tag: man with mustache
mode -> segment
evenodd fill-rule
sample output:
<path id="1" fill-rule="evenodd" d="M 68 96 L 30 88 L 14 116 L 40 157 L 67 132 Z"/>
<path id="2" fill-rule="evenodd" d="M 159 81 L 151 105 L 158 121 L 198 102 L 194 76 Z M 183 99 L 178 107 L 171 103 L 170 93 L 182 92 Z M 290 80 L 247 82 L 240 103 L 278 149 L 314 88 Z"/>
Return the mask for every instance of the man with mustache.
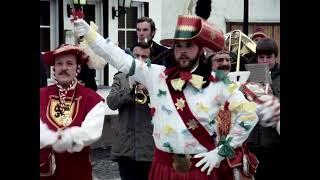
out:
<path id="1" fill-rule="evenodd" d="M 45 53 L 43 56 L 45 63 L 53 67 L 56 84 L 46 87 L 40 89 L 40 180 L 68 180 L 72 179 L 83 180 L 92 180 L 92 168 L 89 155 L 89 146 L 101 137 L 104 120 L 105 110 L 104 100 L 94 91 L 85 87 L 79 83 L 76 77 L 80 70 L 80 65 L 95 60 L 87 55 L 85 52 L 76 46 L 68 45 L 62 45 L 55 50 Z"/>
<path id="2" fill-rule="evenodd" d="M 279 164 L 280 164 L 279 160 L 280 148 L 279 150 L 280 138 L 280 101 L 275 95 L 271 94 L 265 95 L 265 87 L 257 83 L 250 82 L 241 85 L 241 89 L 247 98 L 249 100 L 257 103 L 257 112 L 259 119 L 259 124 L 262 126 L 256 126 L 250 135 L 247 141 L 249 149 L 256 155 L 260 163 L 255 177 L 257 180 L 268 179 L 275 179 L 280 169 Z M 269 66 L 273 67 L 276 60 L 271 58 L 276 56 L 277 52 L 277 48 L 273 40 L 263 39 L 259 41 L 257 48 L 257 56 L 261 63 L 264 62 L 270 62 Z M 225 49 L 219 52 L 213 53 L 209 53 L 208 57 L 208 61 L 212 63 L 212 71 L 223 70 L 225 74 L 229 74 L 231 67 L 231 59 L 229 51 Z M 275 134 L 277 129 L 279 135 Z M 274 127 L 276 127 L 275 131 Z M 274 172 L 276 173 L 269 173 Z"/>
<path id="3" fill-rule="evenodd" d="M 255 102 L 253 98 L 257 97 L 265 103 L 261 103 L 256 101 L 258 106 L 257 111 L 260 120 L 260 124 L 264 127 L 275 127 L 280 135 L 280 104 L 279 100 L 276 96 L 272 95 L 264 95 L 264 88 L 261 84 L 250 82 L 241 85 L 242 87 L 241 89 L 247 98 L 251 101 Z M 231 65 L 232 59 L 229 52 L 226 48 L 216 53 L 208 52 L 207 59 L 211 65 L 212 71 L 221 70 L 227 75 L 231 72 Z"/>
<path id="4" fill-rule="evenodd" d="M 150 97 L 150 113 L 152 114 L 153 136 L 155 143 L 155 148 L 152 165 L 149 174 L 149 180 L 181 179 L 218 180 L 218 179 L 231 180 L 235 178 L 251 178 L 256 166 L 256 162 L 250 167 L 247 162 L 243 162 L 246 152 L 242 149 L 242 144 L 247 138 L 258 120 L 256 113 L 255 104 L 247 101 L 236 85 L 230 82 L 223 72 L 212 72 L 211 68 L 204 60 L 204 46 L 215 51 L 220 51 L 224 46 L 224 38 L 222 32 L 216 27 L 198 16 L 188 15 L 178 17 L 178 21 L 174 38 L 160 40 L 161 45 L 173 48 L 174 58 L 177 65 L 171 68 L 149 63 L 141 64 L 139 60 L 130 56 L 117 46 L 109 39 L 105 39 L 100 35 L 92 30 L 88 24 L 82 19 L 74 20 L 75 31 L 78 36 L 83 36 L 89 43 L 93 51 L 103 58 L 120 71 L 128 74 L 133 79 L 146 86 Z M 243 166 L 248 168 L 244 171 Z M 233 117 L 232 122 L 229 117 Z"/>

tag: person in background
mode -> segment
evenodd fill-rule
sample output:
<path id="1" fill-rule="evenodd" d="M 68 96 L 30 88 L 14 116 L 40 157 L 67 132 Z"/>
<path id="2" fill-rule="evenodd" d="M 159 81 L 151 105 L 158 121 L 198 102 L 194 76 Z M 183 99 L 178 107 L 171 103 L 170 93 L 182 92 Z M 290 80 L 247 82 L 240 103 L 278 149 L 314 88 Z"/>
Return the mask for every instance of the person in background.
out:
<path id="1" fill-rule="evenodd" d="M 121 180 L 147 180 L 150 167 L 151 167 L 152 158 L 154 147 L 154 142 L 152 136 L 152 127 L 151 119 L 152 119 L 148 104 L 149 102 L 149 94 L 145 86 L 137 82 L 133 81 L 129 82 L 131 78 L 125 73 L 119 72 L 114 75 L 112 88 L 107 98 L 107 103 L 110 109 L 119 111 L 119 122 L 116 131 L 115 140 L 112 146 L 111 153 L 111 159 L 118 162 Z M 143 42 L 139 42 L 132 47 L 133 56 L 141 62 L 136 66 L 140 66 L 145 63 L 150 56 L 151 51 L 149 45 Z M 137 99 L 137 93 L 146 95 L 141 99 Z"/>
<path id="2" fill-rule="evenodd" d="M 265 87 L 259 83 L 248 82 L 241 85 L 241 90 L 249 101 L 255 102 L 257 105 L 257 114 L 259 118 L 259 126 L 256 126 L 248 138 L 247 142 L 250 151 L 256 154 L 259 161 L 259 165 L 255 179 L 259 180 L 264 179 L 279 179 L 278 175 L 280 168 L 280 148 L 279 150 L 280 142 L 280 99 L 274 94 L 265 94 Z M 262 63 L 270 62 L 273 68 L 276 60 L 277 48 L 273 40 L 263 39 L 258 43 L 257 50 L 257 54 L 259 62 Z M 222 50 L 222 51 L 208 55 L 208 59 L 211 64 L 212 70 L 222 70 L 224 73 L 229 74 L 231 69 L 231 58 L 228 50 Z M 264 58 L 268 55 L 269 59 Z"/>
<path id="3" fill-rule="evenodd" d="M 261 165 L 257 172 L 257 180 L 272 179 L 281 179 L 277 176 L 281 173 L 281 165 L 280 142 L 280 119 L 276 125 L 277 129 L 272 128 L 274 127 L 273 122 L 266 122 L 266 127 L 257 126 L 252 133 L 252 137 L 253 143 L 250 147 L 251 151 L 255 153 L 260 161 Z M 268 38 L 264 38 L 259 40 L 257 44 L 256 51 L 257 63 L 262 64 L 260 63 L 268 64 L 271 76 L 272 81 L 271 85 L 272 93 L 280 100 L 280 65 L 277 61 L 278 53 L 278 47 L 274 39 Z"/>
<path id="4" fill-rule="evenodd" d="M 155 35 L 156 31 L 156 28 L 155 23 L 152 18 L 146 17 L 142 17 L 137 20 L 136 26 L 136 30 L 138 39 L 138 42 L 143 42 L 148 43 L 151 49 L 151 56 L 150 54 L 151 63 L 156 64 L 163 65 L 167 67 L 168 68 L 173 66 L 173 61 L 170 61 L 164 58 L 168 53 L 170 50 L 167 48 L 163 46 L 156 43 L 153 39 Z"/>

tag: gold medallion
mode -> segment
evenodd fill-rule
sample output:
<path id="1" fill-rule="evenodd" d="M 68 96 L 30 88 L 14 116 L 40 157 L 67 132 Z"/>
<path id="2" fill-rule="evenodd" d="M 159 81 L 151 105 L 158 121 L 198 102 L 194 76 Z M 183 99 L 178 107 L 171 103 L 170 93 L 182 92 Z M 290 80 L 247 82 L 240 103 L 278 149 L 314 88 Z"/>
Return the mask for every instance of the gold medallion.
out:
<path id="1" fill-rule="evenodd" d="M 61 117 L 61 121 L 63 122 L 61 122 L 63 126 L 69 126 L 71 124 L 72 120 L 71 116 L 70 115 L 70 111 L 65 111 Z"/>

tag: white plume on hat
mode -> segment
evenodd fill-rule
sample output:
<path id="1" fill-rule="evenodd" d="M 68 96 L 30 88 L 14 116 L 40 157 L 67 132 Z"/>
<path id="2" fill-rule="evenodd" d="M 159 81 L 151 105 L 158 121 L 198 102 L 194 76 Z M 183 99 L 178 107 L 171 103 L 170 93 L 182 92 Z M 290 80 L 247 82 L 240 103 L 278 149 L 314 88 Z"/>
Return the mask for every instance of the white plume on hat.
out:
<path id="1" fill-rule="evenodd" d="M 93 52 L 88 43 L 85 39 L 83 39 L 78 46 L 78 47 L 90 56 L 89 60 L 87 64 L 90 69 L 103 69 L 104 67 L 107 63 L 105 59 L 99 56 Z M 98 28 L 94 22 L 90 21 L 90 27 L 95 31 L 97 31 Z"/>

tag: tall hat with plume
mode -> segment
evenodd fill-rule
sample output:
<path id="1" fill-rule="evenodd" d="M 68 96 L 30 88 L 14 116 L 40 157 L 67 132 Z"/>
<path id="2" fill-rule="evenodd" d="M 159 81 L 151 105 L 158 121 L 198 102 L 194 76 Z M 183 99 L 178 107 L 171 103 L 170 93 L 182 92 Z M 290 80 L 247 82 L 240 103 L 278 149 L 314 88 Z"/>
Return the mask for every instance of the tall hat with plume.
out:
<path id="1" fill-rule="evenodd" d="M 214 25 L 207 22 L 211 12 L 211 0 L 198 0 L 195 10 L 196 15 L 181 15 L 178 17 L 176 30 L 175 33 L 174 38 L 168 39 L 164 39 L 160 41 L 161 44 L 168 47 L 173 47 L 174 41 L 179 40 L 194 40 L 198 45 L 202 47 L 206 47 L 214 51 L 220 51 L 224 46 L 224 37 L 222 31 Z"/>

